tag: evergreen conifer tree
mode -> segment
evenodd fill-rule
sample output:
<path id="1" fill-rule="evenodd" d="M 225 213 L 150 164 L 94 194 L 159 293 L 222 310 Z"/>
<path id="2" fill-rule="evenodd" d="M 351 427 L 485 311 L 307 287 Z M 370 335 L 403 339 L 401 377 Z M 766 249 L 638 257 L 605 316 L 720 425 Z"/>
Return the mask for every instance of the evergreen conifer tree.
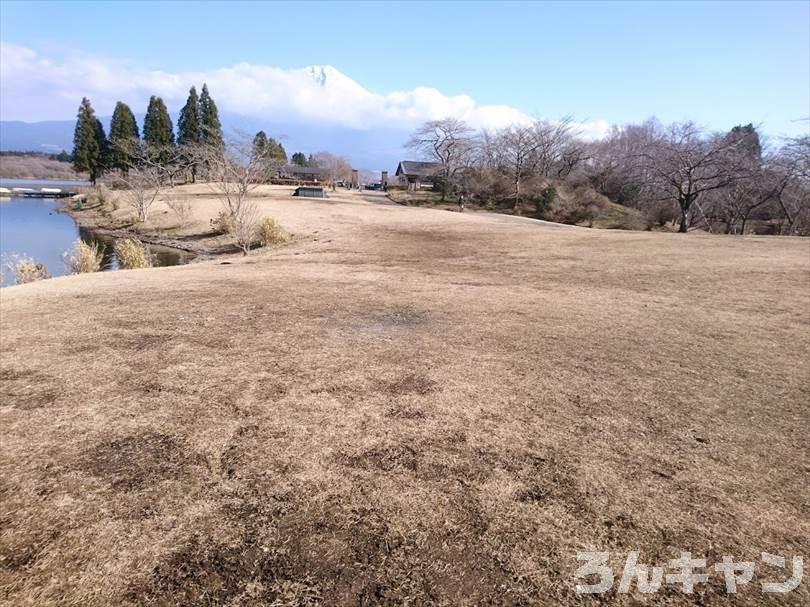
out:
<path id="1" fill-rule="evenodd" d="M 89 99 L 83 98 L 78 111 L 76 124 L 74 132 L 73 165 L 76 171 L 89 173 L 91 183 L 95 184 L 97 178 L 102 172 L 106 143 L 102 126 L 96 116 Z"/>
<path id="2" fill-rule="evenodd" d="M 109 168 L 109 159 L 110 147 L 102 124 L 100 120 L 96 118 L 95 125 L 95 133 L 97 144 L 99 150 L 98 175 L 101 175 L 105 170 Z"/>
<path id="3" fill-rule="evenodd" d="M 222 129 L 218 114 L 217 107 L 208 90 L 207 84 L 204 83 L 200 97 L 199 103 L 200 113 L 201 138 L 203 143 L 218 148 L 224 148 L 224 143 Z"/>
<path id="4" fill-rule="evenodd" d="M 269 152 L 268 147 L 268 139 L 264 131 L 259 131 L 255 136 L 253 140 L 253 154 L 255 158 L 261 158 L 265 156 Z"/>
<path id="5" fill-rule="evenodd" d="M 277 141 L 273 138 L 269 138 L 267 142 L 267 150 L 268 156 L 274 160 L 280 161 L 287 162 L 287 155 L 286 151 L 281 143 Z"/>
<path id="6" fill-rule="evenodd" d="M 190 90 L 186 103 L 180 112 L 178 120 L 178 127 L 177 142 L 179 146 L 200 144 L 201 140 L 200 109 L 199 98 L 195 88 L 193 85 Z"/>
<path id="7" fill-rule="evenodd" d="M 174 144 L 173 126 L 166 106 L 161 97 L 151 96 L 144 122 L 143 130 L 144 140 L 147 145 L 158 147 L 166 146 L 170 146 Z"/>
<path id="8" fill-rule="evenodd" d="M 139 141 L 139 132 L 135 117 L 128 105 L 119 101 L 115 107 L 110 125 L 109 146 L 108 167 L 118 169 L 125 174 L 133 164 L 133 152 Z"/>
<path id="9" fill-rule="evenodd" d="M 178 119 L 178 128 L 177 143 L 182 149 L 182 160 L 186 166 L 190 168 L 192 178 L 192 182 L 196 182 L 197 170 L 197 165 L 194 161 L 194 148 L 202 142 L 202 136 L 200 120 L 200 109 L 199 98 L 195 88 L 193 85 L 190 90 L 186 103 L 180 112 Z"/>
<path id="10" fill-rule="evenodd" d="M 165 104 L 160 97 L 151 96 L 143 126 L 143 137 L 151 161 L 162 165 L 168 163 L 172 155 L 171 149 L 174 144 L 173 126 Z"/>

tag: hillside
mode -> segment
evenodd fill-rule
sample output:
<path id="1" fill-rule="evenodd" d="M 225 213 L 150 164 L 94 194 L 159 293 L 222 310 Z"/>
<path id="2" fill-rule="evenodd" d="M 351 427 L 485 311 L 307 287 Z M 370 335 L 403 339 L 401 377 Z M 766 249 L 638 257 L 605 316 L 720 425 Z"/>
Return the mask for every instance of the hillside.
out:
<path id="1" fill-rule="evenodd" d="M 88 175 L 74 172 L 72 164 L 40 156 L 30 156 L 0 155 L 0 178 L 13 179 L 53 179 L 86 180 Z"/>
<path id="2" fill-rule="evenodd" d="M 617 582 L 628 550 L 639 550 L 641 563 L 661 565 L 687 551 L 714 564 L 726 555 L 760 564 L 762 550 L 788 556 L 810 553 L 807 510 L 810 372 L 810 242 L 800 239 L 592 230 L 493 214 L 453 212 L 388 204 L 381 195 L 339 192 L 326 200 L 291 199 L 289 188 L 264 187 L 255 202 L 296 236 L 288 246 L 177 267 L 64 277 L 0 290 L 0 479 L 0 601 L 8 605 L 583 605 L 574 588 L 578 550 L 610 551 Z M 722 605 L 729 600 L 721 577 L 715 571 L 691 596 L 668 584 L 650 601 L 658 605 Z M 193 229 L 203 230 L 219 208 L 216 199 L 202 185 L 182 189 L 194 203 Z M 740 586 L 735 605 L 778 604 L 758 587 L 764 577 L 785 571 L 759 569 L 756 583 Z M 634 605 L 650 597 L 615 592 L 587 602 Z M 788 596 L 793 605 L 810 602 L 806 583 Z M 162 203 L 154 210 L 155 222 L 171 223 Z"/>
<path id="3" fill-rule="evenodd" d="M 583 184 L 574 186 L 562 180 L 547 180 L 546 184 L 555 188 L 554 201 L 541 213 L 531 202 L 523 200 L 515 209 L 511 199 L 506 197 L 494 201 L 490 198 L 482 202 L 467 194 L 466 201 L 467 211 L 485 211 L 545 220 L 565 224 L 607 229 L 644 230 L 661 227 L 652 225 L 640 211 L 613 202 L 587 185 Z M 457 196 L 449 195 L 442 201 L 441 193 L 433 192 L 428 188 L 417 191 L 408 191 L 402 187 L 393 187 L 388 190 L 388 197 L 397 203 L 408 206 L 419 206 L 452 210 L 457 210 Z"/>

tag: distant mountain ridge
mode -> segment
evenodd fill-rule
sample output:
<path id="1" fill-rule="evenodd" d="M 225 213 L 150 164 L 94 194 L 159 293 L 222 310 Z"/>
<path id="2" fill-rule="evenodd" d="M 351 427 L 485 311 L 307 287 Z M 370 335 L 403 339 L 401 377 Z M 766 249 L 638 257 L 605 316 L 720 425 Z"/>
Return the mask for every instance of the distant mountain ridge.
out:
<path id="1" fill-rule="evenodd" d="M 353 166 L 375 172 L 382 170 L 393 172 L 398 162 L 407 156 L 402 146 L 409 133 L 406 129 L 390 128 L 379 128 L 367 130 L 313 123 L 282 123 L 234 114 L 222 114 L 221 118 L 225 132 L 243 133 L 251 135 L 261 130 L 281 141 L 290 156 L 298 150 L 308 154 L 323 150 L 348 157 Z M 72 151 L 75 120 L 54 120 L 38 122 L 0 121 L 0 150 L 51 152 Z M 325 81 L 332 76 L 326 67 L 321 73 L 313 73 L 313 78 Z M 110 116 L 100 117 L 106 131 L 109 131 Z M 143 123 L 143 113 L 136 116 L 140 129 Z M 172 119 L 176 129 L 177 116 L 173 114 Z"/>

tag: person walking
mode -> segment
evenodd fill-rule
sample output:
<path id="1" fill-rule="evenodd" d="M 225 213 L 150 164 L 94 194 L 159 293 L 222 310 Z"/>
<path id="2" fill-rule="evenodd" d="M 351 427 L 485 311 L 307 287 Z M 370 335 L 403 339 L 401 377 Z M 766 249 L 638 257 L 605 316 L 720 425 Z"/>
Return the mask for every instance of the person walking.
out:
<path id="1" fill-rule="evenodd" d="M 459 212 L 463 212 L 465 207 L 465 198 L 463 193 L 462 192 L 459 196 L 458 200 Z"/>

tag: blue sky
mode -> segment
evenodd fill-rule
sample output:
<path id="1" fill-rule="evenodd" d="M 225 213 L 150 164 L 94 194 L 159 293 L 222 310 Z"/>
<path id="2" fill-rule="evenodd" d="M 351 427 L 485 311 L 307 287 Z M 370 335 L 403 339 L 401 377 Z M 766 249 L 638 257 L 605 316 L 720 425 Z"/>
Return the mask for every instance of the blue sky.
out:
<path id="1" fill-rule="evenodd" d="M 756 122 L 771 134 L 804 132 L 808 123 L 795 122 L 810 115 L 810 2 L 626 3 L 596 2 L 544 3 L 268 3 L 27 2 L 3 1 L 0 10 L 0 38 L 6 45 L 3 79 L 18 85 L 3 87 L 2 119 L 62 118 L 75 112 L 77 88 L 56 92 L 48 102 L 41 88 L 19 86 L 21 64 L 45 76 L 76 73 L 76 78 L 88 80 L 88 70 L 170 74 L 179 91 L 193 73 L 207 78 L 218 69 L 244 64 L 290 70 L 312 65 L 330 65 L 371 93 L 382 95 L 428 87 L 449 98 L 469 97 L 477 108 L 502 105 L 529 115 L 550 118 L 571 115 L 580 121 L 632 122 L 654 115 L 666 122 L 690 118 L 710 128 L 724 129 L 739 123 Z M 122 97 L 144 94 L 111 79 L 95 82 Z M 234 111 L 279 111 L 278 103 L 248 107 L 233 99 Z M 37 64 L 22 62 L 21 48 L 36 55 Z M 416 94 L 417 114 L 433 103 Z M 152 78 L 151 85 L 159 89 L 167 78 Z M 103 104 L 110 103 L 103 91 L 93 91 Z M 241 95 L 255 96 L 255 89 L 246 89 Z M 339 100 L 346 101 L 348 82 Z M 296 103 L 295 95 L 287 93 L 289 103 Z"/>

